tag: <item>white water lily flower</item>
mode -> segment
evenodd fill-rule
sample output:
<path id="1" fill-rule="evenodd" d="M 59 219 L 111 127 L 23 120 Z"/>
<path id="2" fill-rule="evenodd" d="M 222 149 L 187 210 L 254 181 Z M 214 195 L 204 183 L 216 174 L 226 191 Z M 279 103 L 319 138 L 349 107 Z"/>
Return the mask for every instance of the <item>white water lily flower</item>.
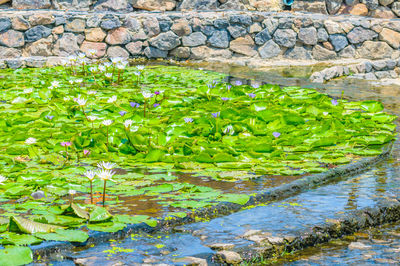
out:
<path id="1" fill-rule="evenodd" d="M 148 99 L 152 97 L 153 95 L 151 92 L 147 91 L 142 91 L 142 94 L 145 99 Z"/>
<path id="2" fill-rule="evenodd" d="M 228 135 L 229 133 L 229 135 L 233 135 L 234 133 L 234 129 L 232 125 L 229 125 L 225 128 L 224 133 Z"/>
<path id="3" fill-rule="evenodd" d="M 87 116 L 87 119 L 92 122 L 96 120 L 98 118 L 95 116 Z"/>
<path id="4" fill-rule="evenodd" d="M 51 81 L 51 86 L 54 88 L 58 88 L 60 84 L 60 82 L 58 81 L 53 81 L 52 83 Z"/>
<path id="5" fill-rule="evenodd" d="M 103 161 L 97 164 L 98 168 L 100 168 L 106 170 L 111 170 L 115 168 L 116 164 L 115 163 L 105 162 Z"/>
<path id="6" fill-rule="evenodd" d="M 136 68 L 141 71 L 145 69 L 145 66 L 143 65 L 137 65 Z"/>
<path id="7" fill-rule="evenodd" d="M 75 83 L 75 81 L 73 80 L 69 80 L 69 82 L 71 85 Z"/>
<path id="8" fill-rule="evenodd" d="M 123 62 L 124 59 L 121 57 L 114 57 L 116 58 L 111 58 L 111 60 L 112 64 L 116 65 L 117 64 Z"/>
<path id="9" fill-rule="evenodd" d="M 81 107 L 86 105 L 87 101 L 86 99 L 78 97 L 79 98 L 75 98 L 74 100 L 80 107 L 81 105 Z"/>
<path id="10" fill-rule="evenodd" d="M 31 88 L 27 88 L 26 90 L 25 88 L 23 92 L 26 94 L 29 94 L 33 92 L 33 89 Z"/>
<path id="11" fill-rule="evenodd" d="M 5 176 L 1 175 L 0 176 L 0 184 L 3 184 L 7 179 Z"/>
<path id="12" fill-rule="evenodd" d="M 74 190 L 70 189 L 69 192 L 70 195 L 72 195 L 76 194 L 76 190 Z"/>
<path id="13" fill-rule="evenodd" d="M 25 140 L 25 144 L 30 145 L 35 144 L 37 142 L 36 138 L 30 137 L 29 138 Z"/>
<path id="14" fill-rule="evenodd" d="M 106 66 L 102 65 L 98 65 L 100 66 L 98 67 L 99 71 L 103 72 L 106 71 Z"/>
<path id="15" fill-rule="evenodd" d="M 130 120 L 126 120 L 124 123 L 125 128 L 130 128 L 133 122 L 133 121 L 129 119 Z"/>
<path id="16" fill-rule="evenodd" d="M 95 67 L 90 67 L 89 70 L 91 72 L 97 72 L 97 68 Z"/>
<path id="17" fill-rule="evenodd" d="M 113 64 L 110 62 L 105 62 L 104 65 L 105 67 L 109 67 Z"/>
<path id="18" fill-rule="evenodd" d="M 113 103 L 117 101 L 117 96 L 115 95 L 113 96 L 112 97 L 108 99 L 107 103 Z"/>
<path id="19" fill-rule="evenodd" d="M 329 115 L 329 113 L 327 112 L 323 112 L 324 117 L 325 116 Z"/>
<path id="20" fill-rule="evenodd" d="M 126 65 L 121 63 L 120 63 L 116 65 L 116 68 L 120 70 L 121 70 L 125 69 Z"/>
<path id="21" fill-rule="evenodd" d="M 77 79 L 75 82 L 79 84 L 83 82 L 83 79 Z"/>
<path id="22" fill-rule="evenodd" d="M 105 73 L 105 75 L 104 73 L 105 77 L 110 78 L 112 77 L 112 73 Z"/>
<path id="23" fill-rule="evenodd" d="M 110 170 L 101 170 L 97 172 L 97 176 L 101 179 L 105 181 L 109 180 L 114 181 L 110 178 L 112 178 L 115 173 L 116 172 L 114 172 Z"/>
<path id="24" fill-rule="evenodd" d="M 84 172 L 84 176 L 86 177 L 91 181 L 93 181 L 97 173 L 95 172 L 97 171 L 88 170 L 88 172 L 87 170 L 85 174 Z"/>
<path id="25" fill-rule="evenodd" d="M 70 101 L 70 97 L 68 96 L 66 96 L 62 99 L 67 102 L 68 101 Z"/>
<path id="26" fill-rule="evenodd" d="M 109 126 L 114 122 L 111 120 L 105 120 L 101 122 L 103 123 L 102 124 L 105 126 Z"/>
<path id="27" fill-rule="evenodd" d="M 92 56 L 96 56 L 97 52 L 97 50 L 95 49 L 89 49 L 88 52 L 89 55 Z"/>
<path id="28" fill-rule="evenodd" d="M 93 95 L 97 94 L 97 91 L 91 90 L 89 91 L 87 91 L 88 96 L 89 95 Z"/>
<path id="29" fill-rule="evenodd" d="M 76 56 L 72 55 L 68 57 L 68 61 L 71 62 L 69 63 L 76 62 L 78 58 Z"/>
<path id="30" fill-rule="evenodd" d="M 79 54 L 78 52 L 78 58 L 81 59 L 85 59 L 86 57 L 85 53 L 80 52 Z"/>
<path id="31" fill-rule="evenodd" d="M 15 97 L 17 98 L 13 99 L 11 103 L 14 104 L 18 104 L 23 103 L 28 99 L 21 97 Z"/>

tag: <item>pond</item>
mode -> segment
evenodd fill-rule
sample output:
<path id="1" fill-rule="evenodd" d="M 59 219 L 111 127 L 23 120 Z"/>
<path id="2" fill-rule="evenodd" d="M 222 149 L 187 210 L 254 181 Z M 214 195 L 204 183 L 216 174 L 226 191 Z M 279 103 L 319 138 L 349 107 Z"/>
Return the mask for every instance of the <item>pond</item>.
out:
<path id="1" fill-rule="evenodd" d="M 0 257 L 4 259 L 12 252 L 30 254 L 27 249 L 11 246 L 37 244 L 45 240 L 85 242 L 88 236 L 87 231 L 115 232 L 122 229 L 128 224 L 145 223 L 149 226 L 156 226 L 159 217 L 185 217 L 190 210 L 213 206 L 221 202 L 246 204 L 250 194 L 312 174 L 326 171 L 339 165 L 357 161 L 362 157 L 380 155 L 382 146 L 394 139 L 396 116 L 383 112 L 383 105 L 374 100 L 351 102 L 342 97 L 332 98 L 313 89 L 265 84 L 261 82 L 236 80 L 231 83 L 227 75 L 205 70 L 172 66 L 131 66 L 119 59 L 109 63 L 87 65 L 77 58 L 71 58 L 69 66 L 43 69 L 2 70 L 0 85 L 2 89 L 0 94 L 1 166 L 2 183 L 0 188 L 2 244 L 8 246 L 9 253 L 3 252 Z"/>

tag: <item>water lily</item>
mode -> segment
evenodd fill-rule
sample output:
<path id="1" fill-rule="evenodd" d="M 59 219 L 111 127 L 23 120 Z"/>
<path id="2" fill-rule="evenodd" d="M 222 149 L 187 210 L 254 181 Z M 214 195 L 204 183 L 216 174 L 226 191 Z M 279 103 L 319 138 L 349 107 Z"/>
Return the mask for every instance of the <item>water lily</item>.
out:
<path id="1" fill-rule="evenodd" d="M 103 65 L 107 68 L 111 67 L 112 65 L 112 63 L 110 62 L 105 62 Z"/>
<path id="2" fill-rule="evenodd" d="M 116 58 L 111 58 L 111 61 L 113 65 L 117 65 L 117 64 L 122 62 L 124 59 L 121 57 L 114 57 Z"/>
<path id="3" fill-rule="evenodd" d="M 49 120 L 51 120 L 55 117 L 51 115 L 50 115 L 46 115 L 45 118 Z"/>
<path id="4" fill-rule="evenodd" d="M 95 57 L 97 53 L 97 50 L 95 49 L 90 49 L 87 51 L 88 53 L 91 57 Z"/>
<path id="5" fill-rule="evenodd" d="M 137 71 L 136 71 L 132 73 L 134 74 L 134 75 L 139 77 L 141 74 L 141 72 Z"/>
<path id="6" fill-rule="evenodd" d="M 80 107 L 84 107 L 86 105 L 87 101 L 86 99 L 82 98 L 81 99 L 79 95 L 78 98 L 74 98 L 74 100 Z"/>
<path id="7" fill-rule="evenodd" d="M 248 93 L 248 96 L 253 99 L 257 96 L 256 95 L 255 93 Z"/>
<path id="8" fill-rule="evenodd" d="M 140 104 L 139 103 L 131 102 L 130 101 L 130 106 L 133 108 L 139 108 L 140 106 Z"/>
<path id="9" fill-rule="evenodd" d="M 160 91 L 155 91 L 154 94 L 156 95 L 160 95 Z"/>
<path id="10" fill-rule="evenodd" d="M 210 114 L 215 118 L 219 117 L 220 116 L 220 112 L 215 112 Z"/>
<path id="11" fill-rule="evenodd" d="M 227 89 L 229 92 L 232 87 L 232 85 L 227 85 Z"/>
<path id="12" fill-rule="evenodd" d="M 4 185 L 4 183 L 7 179 L 5 176 L 1 175 L 0 176 L 0 184 L 3 185 Z"/>
<path id="13" fill-rule="evenodd" d="M 104 74 L 105 76 L 106 77 L 110 79 L 112 78 L 113 74 L 111 73 L 106 73 Z"/>
<path id="14" fill-rule="evenodd" d="M 238 80 L 236 82 L 235 80 L 235 85 L 238 86 L 242 85 L 243 84 L 242 81 Z"/>
<path id="15" fill-rule="evenodd" d="M 117 101 L 117 96 L 115 95 L 111 97 L 107 100 L 107 103 L 113 103 Z"/>
<path id="16" fill-rule="evenodd" d="M 192 123 L 193 122 L 193 118 L 187 117 L 185 117 L 184 120 L 186 123 Z"/>
<path id="17" fill-rule="evenodd" d="M 25 140 L 25 144 L 30 145 L 37 143 L 37 142 L 36 138 L 30 137 L 29 138 Z"/>
<path id="18" fill-rule="evenodd" d="M 112 178 L 115 173 L 114 171 L 108 170 L 103 169 L 99 171 L 98 170 L 97 175 L 100 179 L 104 181 L 103 194 L 103 208 L 105 204 L 105 198 L 106 186 L 106 182 L 109 180 L 113 181 Z"/>
<path id="19" fill-rule="evenodd" d="M 145 69 L 145 66 L 143 65 L 137 65 L 136 68 L 141 71 Z"/>
<path id="20" fill-rule="evenodd" d="M 142 91 L 142 94 L 145 99 L 148 99 L 152 97 L 153 95 L 151 92 L 147 91 Z"/>
<path id="21" fill-rule="evenodd" d="M 52 83 L 51 81 L 51 86 L 54 88 L 58 88 L 60 84 L 60 82 L 58 81 L 53 81 Z"/>
<path id="22" fill-rule="evenodd" d="M 91 204 L 93 204 L 93 181 L 97 174 L 97 172 L 91 170 L 87 170 L 89 171 L 86 171 L 86 173 L 84 173 L 84 177 L 85 175 L 88 179 L 90 183 L 90 194 Z"/>
<path id="23" fill-rule="evenodd" d="M 124 123 L 124 127 L 128 129 L 130 128 L 133 123 L 133 121 L 129 119 L 130 120 L 126 120 Z"/>
<path id="24" fill-rule="evenodd" d="M 332 99 L 331 101 L 332 105 L 337 106 L 338 105 L 338 101 L 336 99 Z"/>
<path id="25" fill-rule="evenodd" d="M 70 142 L 61 142 L 60 145 L 64 147 L 68 147 L 72 145 L 72 143 Z"/>
<path id="26" fill-rule="evenodd" d="M 114 121 L 108 119 L 108 120 L 101 121 L 103 122 L 101 123 L 105 126 L 110 126 L 113 122 Z"/>
<path id="27" fill-rule="evenodd" d="M 86 58 L 86 54 L 81 52 L 79 52 L 77 56 L 79 59 L 85 59 Z"/>
<path id="28" fill-rule="evenodd" d="M 90 66 L 89 71 L 93 73 L 97 72 L 97 68 L 95 67 L 91 67 Z"/>
<path id="29" fill-rule="evenodd" d="M 225 129 L 224 132 L 227 136 L 228 134 L 233 135 L 234 133 L 234 129 L 232 125 L 228 125 Z"/>
<path id="30" fill-rule="evenodd" d="M 277 132 L 273 132 L 272 135 L 276 138 L 280 137 L 281 135 L 281 133 Z"/>
<path id="31" fill-rule="evenodd" d="M 125 111 L 121 111 L 118 113 L 122 116 L 123 116 L 128 113 Z"/>
<path id="32" fill-rule="evenodd" d="M 98 118 L 95 116 L 89 116 L 87 117 L 90 122 L 92 122 L 96 120 Z"/>
<path id="33" fill-rule="evenodd" d="M 114 169 L 116 165 L 115 163 L 107 162 L 101 161 L 103 162 L 98 163 L 97 166 L 99 168 L 106 170 L 110 170 Z"/>
<path id="34" fill-rule="evenodd" d="M 98 68 L 100 72 L 102 72 L 106 71 L 106 66 L 104 65 L 99 65 Z"/>
<path id="35" fill-rule="evenodd" d="M 88 91 L 87 92 L 88 95 L 93 95 L 97 94 L 97 91 L 93 90 L 90 90 Z"/>
<path id="36" fill-rule="evenodd" d="M 260 87 L 260 84 L 258 83 L 254 83 L 256 84 L 252 84 L 252 86 L 255 90 L 256 89 Z"/>
<path id="37" fill-rule="evenodd" d="M 161 105 L 158 103 L 154 103 L 153 107 L 155 108 Z"/>
<path id="38" fill-rule="evenodd" d="M 90 155 L 90 150 L 84 149 L 83 151 L 83 155 L 86 156 Z"/>
<path id="39" fill-rule="evenodd" d="M 26 90 L 25 88 L 23 92 L 26 94 L 30 94 L 34 91 L 33 90 L 32 88 L 27 88 Z"/>
<path id="40" fill-rule="evenodd" d="M 221 97 L 221 100 L 225 101 L 229 101 L 231 99 L 227 97 Z"/>

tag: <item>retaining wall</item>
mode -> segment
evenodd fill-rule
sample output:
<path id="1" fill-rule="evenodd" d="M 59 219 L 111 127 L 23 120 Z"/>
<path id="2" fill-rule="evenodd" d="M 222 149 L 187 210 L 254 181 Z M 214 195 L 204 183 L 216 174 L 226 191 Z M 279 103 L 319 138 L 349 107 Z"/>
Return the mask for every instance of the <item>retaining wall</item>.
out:
<path id="1" fill-rule="evenodd" d="M 65 57 L 83 51 L 89 58 L 121 57 L 172 58 L 182 60 L 205 60 L 216 57 L 225 58 L 234 58 L 251 57 L 266 60 L 275 60 L 279 58 L 299 60 L 329 60 L 341 58 L 360 58 L 371 59 L 396 58 L 400 56 L 400 20 L 373 19 L 364 17 L 339 16 L 331 17 L 314 14 L 302 14 L 255 12 L 197 12 L 137 13 L 128 14 L 112 13 L 45 11 L 2 11 L 0 15 L 0 59 L 8 59 L 0 62 L 0 66 L 18 67 L 25 62 L 16 59 L 23 57 L 31 58 L 24 63 L 33 66 L 41 66 L 47 59 L 34 57 Z M 93 55 L 90 50 L 97 50 Z"/>

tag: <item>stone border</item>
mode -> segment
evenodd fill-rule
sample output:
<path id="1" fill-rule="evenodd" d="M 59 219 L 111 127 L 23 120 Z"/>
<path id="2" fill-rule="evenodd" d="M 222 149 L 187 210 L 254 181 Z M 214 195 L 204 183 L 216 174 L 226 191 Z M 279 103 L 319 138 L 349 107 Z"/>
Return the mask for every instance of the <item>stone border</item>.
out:
<path id="1" fill-rule="evenodd" d="M 140 231 L 153 232 L 166 229 L 184 224 L 196 222 L 196 217 L 200 217 L 204 219 L 211 219 L 219 216 L 226 215 L 239 211 L 244 208 L 254 206 L 258 204 L 284 199 L 310 189 L 316 186 L 325 184 L 332 182 L 341 178 L 357 174 L 365 171 L 374 165 L 382 161 L 390 155 L 392 148 L 393 142 L 384 147 L 382 153 L 375 157 L 364 158 L 359 161 L 350 164 L 337 167 L 323 173 L 311 175 L 274 188 L 269 188 L 253 196 L 250 196 L 250 200 L 244 205 L 229 203 L 221 203 L 215 206 L 210 207 L 188 212 L 185 218 L 171 217 L 160 219 L 157 226 L 153 228 L 144 223 L 129 225 L 124 229 L 114 233 L 110 233 L 93 231 L 89 231 L 89 239 L 84 243 L 76 243 L 52 241 L 44 242 L 40 245 L 30 246 L 34 254 L 34 258 L 47 258 L 55 253 L 59 254 L 66 250 L 70 250 L 75 246 L 83 247 L 106 242 L 111 239 L 122 239 L 129 235 Z"/>
<path id="2" fill-rule="evenodd" d="M 362 209 L 349 212 L 343 218 L 337 219 L 331 219 L 326 222 L 300 232 L 295 236 L 270 237 L 262 234 L 262 232 L 254 232 L 243 237 L 256 243 L 256 244 L 243 247 L 239 250 L 224 252 L 217 252 L 213 257 L 213 261 L 225 262 L 229 256 L 239 258 L 241 263 L 242 260 L 251 261 L 257 264 L 257 260 L 269 260 L 281 257 L 284 252 L 289 252 L 298 251 L 321 244 L 326 243 L 330 241 L 344 236 L 353 234 L 359 230 L 374 226 L 400 221 L 400 199 L 390 201 L 386 200 L 373 207 L 367 207 Z"/>
<path id="3" fill-rule="evenodd" d="M 310 81 L 317 83 L 323 83 L 331 80 L 335 78 L 343 77 L 347 76 L 350 78 L 364 79 L 369 80 L 392 79 L 398 78 L 400 73 L 400 60 L 394 60 L 390 59 L 386 60 L 366 61 L 355 65 L 347 66 L 336 66 L 327 68 L 319 72 L 314 72 L 310 77 Z"/>

